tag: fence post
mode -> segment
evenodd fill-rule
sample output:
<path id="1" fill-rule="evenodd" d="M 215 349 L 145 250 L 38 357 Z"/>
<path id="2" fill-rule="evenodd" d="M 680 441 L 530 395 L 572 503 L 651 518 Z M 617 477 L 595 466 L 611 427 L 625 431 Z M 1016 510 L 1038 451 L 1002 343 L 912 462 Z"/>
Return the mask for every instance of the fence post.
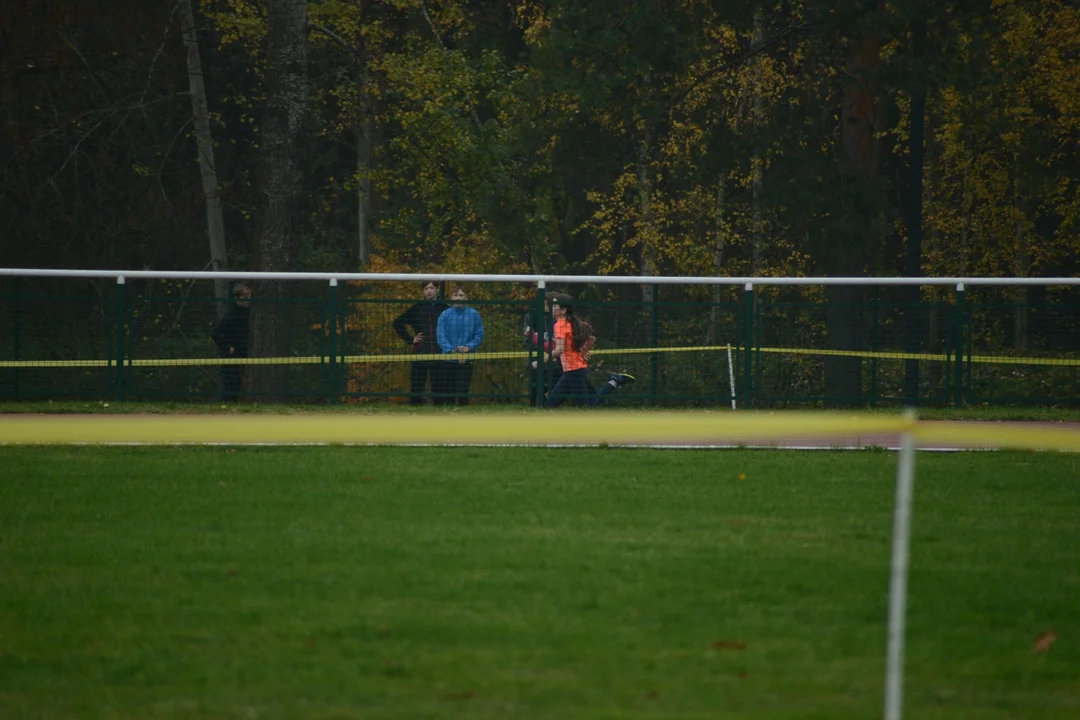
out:
<path id="1" fill-rule="evenodd" d="M 921 309 L 921 285 L 913 285 L 906 288 L 907 305 L 904 322 L 905 344 L 905 354 L 910 355 L 917 355 L 920 350 Z M 910 357 L 904 360 L 904 376 L 903 385 L 904 403 L 908 406 L 918 406 L 922 401 L 919 388 L 920 380 L 920 369 L 919 360 Z"/>
<path id="2" fill-rule="evenodd" d="M 115 348 L 114 383 L 115 400 L 119 402 L 124 400 L 124 373 L 125 351 L 125 299 L 126 281 L 124 276 L 120 275 L 117 279 L 116 308 L 115 319 L 115 337 L 116 341 Z"/>
<path id="3" fill-rule="evenodd" d="M 754 288 L 753 283 L 745 283 L 743 322 L 744 327 L 743 350 L 743 372 L 744 378 L 743 405 L 744 409 L 749 409 L 752 405 L 752 396 L 753 374 L 752 370 L 753 360 L 753 335 L 754 313 Z"/>
<path id="4" fill-rule="evenodd" d="M 535 386 L 533 390 L 536 408 L 543 408 L 545 404 L 545 387 L 546 382 L 544 356 L 545 352 L 544 348 L 547 338 L 547 319 L 544 309 L 545 305 L 546 285 L 545 280 L 538 280 L 537 289 L 533 313 L 534 318 L 532 331 L 536 333 L 537 340 L 534 346 L 534 360 L 536 364 L 535 381 Z"/>
<path id="5" fill-rule="evenodd" d="M 956 288 L 955 351 L 954 369 L 955 399 L 955 407 L 962 408 L 964 403 L 963 392 L 963 356 L 965 321 L 965 287 L 963 283 L 957 283 Z"/>
<path id="6" fill-rule="evenodd" d="M 14 285 L 13 292 L 12 306 L 13 319 L 12 356 L 14 361 L 21 361 L 21 356 L 20 338 L 21 330 L 20 324 L 21 308 L 21 289 L 22 283 L 20 278 L 17 277 L 12 280 Z M 14 400 L 21 400 L 20 385 L 20 367 L 13 367 Z"/>
<path id="7" fill-rule="evenodd" d="M 659 318 L 658 305 L 660 288 L 660 284 L 654 284 L 653 287 L 651 309 L 651 323 L 652 345 L 655 349 L 659 347 Z M 651 354 L 651 396 L 650 404 L 654 405 L 658 404 L 659 385 L 658 370 L 659 353 L 655 352 Z"/>
<path id="8" fill-rule="evenodd" d="M 337 278 L 330 278 L 327 304 L 326 325 L 328 332 L 327 341 L 328 371 L 329 377 L 328 381 L 327 402 L 332 405 L 337 403 L 339 398 L 338 389 L 338 378 L 337 345 L 336 339 L 337 331 L 338 299 L 338 285 Z"/>
<path id="9" fill-rule="evenodd" d="M 873 294 L 871 310 L 871 350 L 874 354 L 878 351 L 878 334 L 880 299 L 880 286 L 875 284 Z M 870 371 L 871 375 L 870 408 L 876 407 L 876 403 L 878 390 L 878 360 L 875 354 L 871 359 L 870 363 L 871 367 Z"/>

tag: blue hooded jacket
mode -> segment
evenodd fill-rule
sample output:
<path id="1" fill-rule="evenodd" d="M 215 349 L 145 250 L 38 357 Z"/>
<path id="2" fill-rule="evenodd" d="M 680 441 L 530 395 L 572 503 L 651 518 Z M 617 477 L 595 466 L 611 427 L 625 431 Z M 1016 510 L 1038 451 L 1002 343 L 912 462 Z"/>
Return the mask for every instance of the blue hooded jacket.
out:
<path id="1" fill-rule="evenodd" d="M 459 307 L 451 306 L 442 312 L 438 319 L 437 330 L 437 338 L 439 346 L 443 353 L 453 353 L 458 346 L 468 346 L 471 352 L 477 348 L 484 338 L 484 332 L 482 320 L 478 311 L 467 306 Z"/>

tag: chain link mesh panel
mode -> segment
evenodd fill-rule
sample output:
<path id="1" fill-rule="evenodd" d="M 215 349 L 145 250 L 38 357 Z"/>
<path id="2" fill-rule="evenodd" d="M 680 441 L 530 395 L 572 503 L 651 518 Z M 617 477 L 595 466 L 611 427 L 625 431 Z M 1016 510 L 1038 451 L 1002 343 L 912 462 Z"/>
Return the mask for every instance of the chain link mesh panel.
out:
<path id="1" fill-rule="evenodd" d="M 3 276 L 0 280 L 0 396 L 5 400 L 119 399 L 216 402 L 226 400 L 314 403 L 535 404 L 540 377 L 546 391 L 559 371 L 558 363 L 541 361 L 552 340 L 552 314 L 536 284 L 504 281 L 466 283 L 463 304 L 478 316 L 484 334 L 466 358 L 438 345 L 438 317 L 422 330 L 410 324 L 404 334 L 394 326 L 423 300 L 420 281 L 328 283 L 322 280 L 284 281 L 277 296 L 266 296 L 253 281 L 241 351 L 222 349 L 213 339 L 220 322 L 238 307 L 235 295 L 226 301 L 215 300 L 213 279 L 196 275 L 178 279 Z M 591 388 L 601 388 L 615 372 L 632 379 L 605 398 L 608 405 L 730 406 L 734 394 L 742 407 L 843 405 L 1005 403 L 1080 404 L 1080 291 L 1074 286 L 925 287 L 919 290 L 868 281 L 840 289 L 818 285 L 735 287 L 731 286 L 561 283 L 544 291 L 569 293 L 596 340 L 588 361 Z M 274 342 L 257 334 L 258 319 L 274 317 Z M 453 307 L 453 285 L 439 284 L 439 309 Z"/>

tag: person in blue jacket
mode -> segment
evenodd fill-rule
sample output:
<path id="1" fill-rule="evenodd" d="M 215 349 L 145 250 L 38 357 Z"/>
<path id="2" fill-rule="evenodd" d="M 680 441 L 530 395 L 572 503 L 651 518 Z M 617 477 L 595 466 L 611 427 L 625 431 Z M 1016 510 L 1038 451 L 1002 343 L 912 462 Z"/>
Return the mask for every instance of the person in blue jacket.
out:
<path id="1" fill-rule="evenodd" d="M 478 311 L 465 305 L 467 294 L 463 286 L 457 285 L 451 295 L 452 305 L 441 313 L 437 325 L 437 339 L 443 354 L 454 353 L 462 354 L 474 352 L 484 338 L 483 322 Z M 472 361 L 462 358 L 448 361 L 444 380 L 446 388 L 459 405 L 468 405 L 473 366 Z"/>

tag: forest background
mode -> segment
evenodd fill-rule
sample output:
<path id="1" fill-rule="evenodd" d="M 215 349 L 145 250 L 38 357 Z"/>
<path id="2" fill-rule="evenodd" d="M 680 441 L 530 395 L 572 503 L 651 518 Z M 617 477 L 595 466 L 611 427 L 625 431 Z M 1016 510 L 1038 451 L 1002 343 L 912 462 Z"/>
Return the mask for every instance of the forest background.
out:
<path id="1" fill-rule="evenodd" d="M 612 0 L 180 0 L 170 3 L 93 1 L 4 3 L 0 13 L 0 87 L 6 131 L 0 135 L 3 230 L 0 264 L 19 267 L 519 272 L 703 275 L 1075 275 L 1080 251 L 1077 229 L 1080 170 L 1080 15 L 1072 2 L 1035 0 L 971 2 Z"/>
<path id="2" fill-rule="evenodd" d="M 4 3 L 0 10 L 0 88 L 6 132 L 0 134 L 1 266 L 137 269 L 462 272 L 648 275 L 993 276 L 1074 276 L 1080 268 L 1080 12 L 1065 0 L 787 0 L 174 0 Z M 257 342 L 274 351 L 287 331 L 269 311 L 255 318 Z M 1020 289 L 1013 300 L 1027 303 L 1041 289 Z M 843 306 L 845 288 L 835 288 L 828 298 Z M 261 297 L 289 292 L 267 283 Z M 648 302 L 654 289 L 646 284 L 636 291 Z"/>

